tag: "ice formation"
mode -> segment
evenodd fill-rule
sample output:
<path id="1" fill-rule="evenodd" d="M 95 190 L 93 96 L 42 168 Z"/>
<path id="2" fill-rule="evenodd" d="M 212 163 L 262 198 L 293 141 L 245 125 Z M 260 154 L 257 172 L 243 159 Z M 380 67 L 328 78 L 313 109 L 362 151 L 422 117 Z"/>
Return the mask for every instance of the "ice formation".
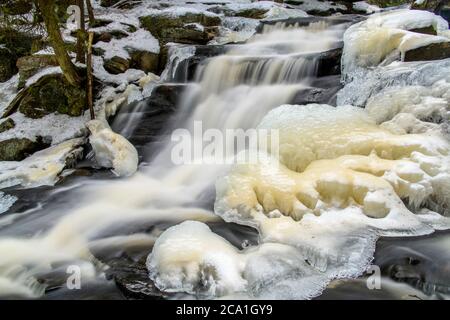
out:
<path id="1" fill-rule="evenodd" d="M 149 271 L 159 287 L 169 291 L 181 291 L 212 296 L 220 296 L 243 291 L 250 297 L 265 297 L 308 298 L 320 293 L 329 281 L 334 278 L 358 276 L 369 264 L 379 235 L 400 236 L 427 234 L 438 228 L 450 226 L 448 219 L 430 210 L 420 210 L 424 205 L 438 210 L 441 214 L 447 212 L 450 189 L 449 144 L 437 131 L 423 134 L 396 135 L 378 126 L 365 110 L 349 106 L 335 108 L 327 105 L 311 105 L 303 106 L 285 105 L 272 110 L 262 121 L 259 128 L 279 129 L 279 156 L 261 155 L 257 163 L 236 164 L 229 173 L 217 182 L 215 212 L 227 221 L 255 227 L 260 233 L 261 245 L 244 252 L 240 252 L 203 226 L 183 224 L 168 230 L 158 239 L 148 262 Z M 270 286 L 284 277 L 289 277 L 290 290 L 286 290 L 288 284 Z M 282 247 L 271 247 L 270 260 L 263 253 L 267 245 L 276 243 Z M 296 261 L 295 266 L 286 267 L 286 249 L 290 258 Z M 185 252 L 186 256 L 181 256 L 175 252 Z M 256 284 L 254 279 L 265 279 Z M 264 263 L 271 265 L 265 270 Z"/>
<path id="2" fill-rule="evenodd" d="M 268 243 L 242 250 L 238 250 L 226 240 L 212 232 L 206 224 L 195 221 L 186 221 L 165 231 L 157 240 L 153 250 L 147 261 L 147 266 L 151 277 L 159 288 L 167 291 L 184 292 L 208 298 L 216 296 L 223 296 L 231 298 L 246 297 L 273 298 L 308 298 L 312 292 L 317 293 L 323 287 L 315 285 L 323 281 L 325 277 L 315 270 L 305 262 L 298 250 L 290 246 L 273 243 Z M 290 273 L 297 273 L 297 280 L 286 276 Z M 271 289 L 266 289 L 270 283 Z M 291 286 L 291 291 L 285 289 Z"/>
<path id="3" fill-rule="evenodd" d="M 368 69 L 360 68 L 349 77 L 345 80 L 352 80 L 345 84 L 344 88 L 339 91 L 337 98 L 337 104 L 342 105 L 351 104 L 351 105 L 364 107 L 370 97 L 376 95 L 386 88 L 412 86 L 435 87 L 443 88 L 444 82 L 450 83 L 450 78 L 449 74 L 450 66 L 450 59 L 443 59 L 445 60 L 417 62 L 394 62 L 386 66 L 379 66 L 373 69 Z"/>
<path id="4" fill-rule="evenodd" d="M 136 172 L 138 164 L 138 155 L 136 150 L 130 142 L 120 135 L 113 132 L 104 121 L 96 120 L 92 120 L 86 124 L 91 133 L 89 141 L 94 151 L 96 161 L 101 166 L 107 168 L 113 168 L 113 172 L 119 176 L 130 176 Z"/>
<path id="5" fill-rule="evenodd" d="M 378 123 L 382 123 L 391 120 L 400 113 L 404 114 L 408 114 L 419 120 L 436 123 L 446 122 L 450 120 L 450 84 L 443 80 L 437 82 L 431 87 L 417 86 L 395 87 L 388 88 L 373 96 L 368 101 L 366 107 L 367 111 Z"/>
<path id="6" fill-rule="evenodd" d="M 3 188 L 16 185 L 21 185 L 25 187 L 35 187 L 43 185 L 53 185 L 57 179 L 62 170 L 66 167 L 66 163 L 76 159 L 82 155 L 82 145 L 84 142 L 84 138 L 75 138 L 35 153 L 29 157 L 19 162 L 13 161 L 6 161 L 0 162 L 0 187 Z"/>
<path id="7" fill-rule="evenodd" d="M 356 24 L 347 29 L 344 35 L 343 70 L 344 77 L 347 77 L 359 67 L 369 67 L 376 66 L 386 60 L 386 63 L 393 62 L 400 54 L 402 61 L 407 51 L 434 43 L 447 42 L 450 40 L 445 36 L 448 29 L 448 23 L 441 17 L 427 11 L 411 10 L 395 10 L 372 15 L 365 21 Z M 433 35 L 418 33 L 412 31 L 428 27 L 432 27 L 436 30 L 437 36 Z"/>

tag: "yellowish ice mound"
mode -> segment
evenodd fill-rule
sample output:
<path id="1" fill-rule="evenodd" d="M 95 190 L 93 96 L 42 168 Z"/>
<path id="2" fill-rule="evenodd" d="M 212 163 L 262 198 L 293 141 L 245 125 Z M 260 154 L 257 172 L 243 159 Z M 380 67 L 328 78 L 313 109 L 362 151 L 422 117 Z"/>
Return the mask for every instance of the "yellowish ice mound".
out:
<path id="1" fill-rule="evenodd" d="M 284 105 L 270 112 L 262 121 L 260 128 L 279 129 L 279 157 L 260 155 L 258 163 L 237 164 L 217 185 L 216 211 L 227 220 L 249 224 L 258 228 L 264 238 L 277 239 L 284 243 L 296 244 L 299 234 L 309 231 L 303 219 L 314 221 L 316 216 L 331 212 L 340 211 L 345 216 L 348 210 L 358 212 L 356 219 L 363 224 L 382 230 L 402 230 L 406 233 L 427 229 L 423 223 L 424 216 L 413 213 L 429 202 L 437 204 L 445 211 L 448 206 L 450 191 L 449 143 L 437 132 L 418 134 L 396 135 L 378 126 L 365 110 L 349 106 L 335 108 L 327 105 L 312 105 L 302 106 Z"/>

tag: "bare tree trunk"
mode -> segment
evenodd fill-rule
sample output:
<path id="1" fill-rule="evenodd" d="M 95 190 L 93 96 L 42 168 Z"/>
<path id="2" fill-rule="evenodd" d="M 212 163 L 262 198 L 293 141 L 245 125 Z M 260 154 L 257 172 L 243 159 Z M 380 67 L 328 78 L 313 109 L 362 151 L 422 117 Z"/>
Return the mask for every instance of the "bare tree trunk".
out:
<path id="1" fill-rule="evenodd" d="M 76 59 L 78 62 L 85 63 L 86 59 L 85 54 L 85 41 L 86 43 L 85 26 L 84 5 L 84 0 L 77 0 L 77 5 L 79 6 L 81 14 L 80 19 L 80 27 L 78 31 L 77 29 L 77 46 Z"/>
<path id="2" fill-rule="evenodd" d="M 91 0 L 86 0 L 86 4 L 89 18 L 89 21 L 90 27 L 93 27 L 95 20 L 95 18 L 93 9 L 92 5 Z"/>
<path id="3" fill-rule="evenodd" d="M 81 79 L 77 72 L 75 67 L 72 62 L 68 54 L 62 37 L 60 32 L 58 18 L 55 12 L 55 5 L 54 0 L 36 0 L 38 6 L 42 15 L 49 37 L 50 42 L 55 52 L 56 58 L 62 70 L 64 75 L 68 82 L 72 85 L 77 86 L 81 83 Z"/>
<path id="4" fill-rule="evenodd" d="M 95 119 L 95 115 L 93 105 L 93 80 L 92 59 L 92 46 L 93 38 L 94 34 L 91 32 L 88 33 L 87 55 L 87 103 L 89 107 L 91 120 Z"/>

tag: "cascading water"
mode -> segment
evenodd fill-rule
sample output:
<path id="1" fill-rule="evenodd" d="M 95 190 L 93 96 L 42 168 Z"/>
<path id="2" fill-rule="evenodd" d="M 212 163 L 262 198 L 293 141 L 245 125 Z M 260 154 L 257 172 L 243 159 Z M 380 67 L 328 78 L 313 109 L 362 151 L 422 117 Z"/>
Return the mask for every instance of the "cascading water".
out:
<path id="1" fill-rule="evenodd" d="M 35 214 L 27 213 L 23 219 L 19 218 L 3 232 L 0 242 L 0 293 L 31 297 L 43 294 L 44 287 L 33 279 L 36 274 L 51 273 L 55 263 L 69 263 L 73 261 L 84 261 L 83 273 L 92 278 L 96 272 L 90 262 L 96 261 L 88 251 L 94 240 L 104 238 L 106 244 L 115 230 L 119 235 L 133 233 L 141 223 L 152 224 L 163 221 L 173 223 L 186 220 L 217 221 L 218 217 L 211 211 L 211 200 L 205 209 L 201 198 L 208 192 L 212 192 L 215 179 L 225 168 L 220 165 L 173 165 L 169 159 L 173 142 L 167 141 L 164 148 L 146 167 L 142 167 L 134 177 L 120 181 L 106 181 L 84 182 L 71 195 L 64 205 L 54 204 Z M 173 124 L 192 130 L 194 121 L 202 121 L 203 129 L 214 128 L 221 130 L 254 128 L 268 111 L 281 104 L 290 102 L 299 90 L 309 86 L 316 73 L 317 63 L 312 54 L 338 47 L 344 29 L 342 25 L 330 27 L 323 23 L 302 27 L 285 27 L 280 24 L 266 28 L 246 44 L 234 47 L 227 54 L 211 59 L 197 71 L 196 81 L 184 95 Z M 124 130 L 128 132 L 133 124 L 128 121 Z M 117 229 L 117 225 L 125 225 L 127 231 Z"/>

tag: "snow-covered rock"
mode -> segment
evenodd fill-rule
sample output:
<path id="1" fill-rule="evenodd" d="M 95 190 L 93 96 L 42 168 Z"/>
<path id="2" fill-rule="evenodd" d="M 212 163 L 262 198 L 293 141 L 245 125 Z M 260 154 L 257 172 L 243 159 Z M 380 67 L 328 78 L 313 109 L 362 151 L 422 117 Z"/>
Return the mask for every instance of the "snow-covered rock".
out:
<path id="1" fill-rule="evenodd" d="M 56 183 L 59 175 L 65 167 L 69 165 L 82 156 L 84 140 L 82 137 L 65 141 L 59 144 L 35 153 L 29 157 L 21 161 L 8 161 L 0 162 L 0 188 L 4 188 L 17 185 L 30 188 L 45 185 L 52 185 Z"/>
<path id="2" fill-rule="evenodd" d="M 101 166 L 107 168 L 112 168 L 114 173 L 119 176 L 130 176 L 136 172 L 138 164 L 138 153 L 132 144 L 122 136 L 112 131 L 105 121 L 96 120 L 92 120 L 87 123 L 87 126 L 91 133 L 89 140 L 94 152 L 97 163 Z"/>
<path id="3" fill-rule="evenodd" d="M 430 12 L 415 10 L 403 10 L 398 10 L 374 14 L 365 21 L 356 24 L 347 29 L 344 35 L 344 48 L 342 64 L 344 77 L 347 78 L 360 67 L 366 68 L 377 66 L 382 63 L 387 64 L 400 58 L 403 61 L 407 52 L 421 47 L 425 47 L 434 44 L 447 43 L 450 41 L 445 35 L 449 27 L 447 22 L 441 17 Z M 435 30 L 437 35 L 424 34 L 411 31 L 424 28 L 431 27 Z"/>

